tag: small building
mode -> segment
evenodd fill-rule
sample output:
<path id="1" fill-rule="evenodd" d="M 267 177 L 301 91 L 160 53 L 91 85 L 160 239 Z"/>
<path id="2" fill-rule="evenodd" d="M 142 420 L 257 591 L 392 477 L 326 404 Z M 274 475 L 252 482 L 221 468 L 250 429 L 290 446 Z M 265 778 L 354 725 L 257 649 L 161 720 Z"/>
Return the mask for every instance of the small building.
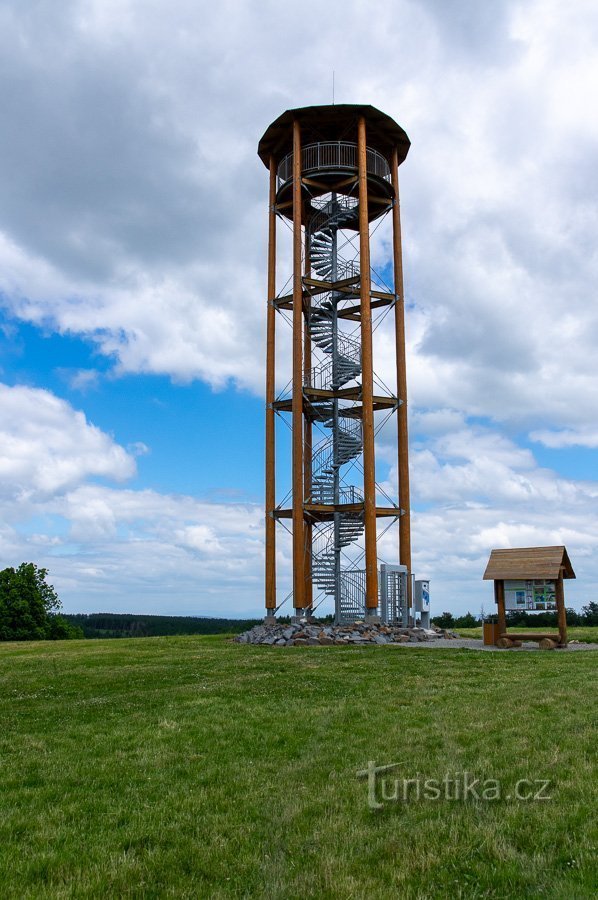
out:
<path id="1" fill-rule="evenodd" d="M 537 635 L 533 638 L 543 642 L 543 646 L 567 646 L 566 610 L 565 606 L 563 580 L 576 577 L 564 545 L 547 547 L 504 549 L 492 550 L 483 578 L 494 581 L 494 590 L 498 616 L 498 629 L 497 642 L 499 646 L 508 647 L 518 640 L 530 639 L 529 635 L 507 634 L 506 610 L 535 611 L 556 611 L 558 619 L 558 635 L 550 634 Z"/>

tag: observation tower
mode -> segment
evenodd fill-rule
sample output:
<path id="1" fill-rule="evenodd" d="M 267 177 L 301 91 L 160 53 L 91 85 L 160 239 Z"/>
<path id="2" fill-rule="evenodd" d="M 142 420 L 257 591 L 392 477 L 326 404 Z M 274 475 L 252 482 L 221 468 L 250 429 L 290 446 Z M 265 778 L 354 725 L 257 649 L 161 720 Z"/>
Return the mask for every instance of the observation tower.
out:
<path id="1" fill-rule="evenodd" d="M 324 596 L 334 598 L 335 620 L 342 623 L 362 618 L 377 622 L 379 610 L 378 529 L 398 519 L 397 557 L 404 572 L 411 573 L 410 519 L 403 279 L 398 171 L 411 145 L 405 131 L 388 116 L 370 105 L 331 105 L 287 110 L 269 126 L 259 143 L 258 154 L 269 171 L 269 217 L 266 388 L 266 556 L 265 589 L 266 621 L 277 613 L 276 568 L 277 522 L 291 528 L 293 553 L 292 598 L 296 617 L 309 616 Z M 375 431 L 390 417 L 396 417 L 398 495 L 390 498 L 376 483 Z M 373 330 L 385 314 L 394 316 L 393 342 L 396 367 L 396 387 L 388 389 L 375 374 Z M 370 234 L 384 216 L 392 217 L 392 272 L 389 286 L 373 273 L 370 264 Z M 276 416 L 286 418 L 291 430 L 292 457 L 289 495 L 276 503 Z M 289 389 L 276 393 L 276 324 L 282 315 L 292 326 L 292 369 Z M 277 273 L 277 226 L 284 220 L 292 232 L 292 272 Z"/>

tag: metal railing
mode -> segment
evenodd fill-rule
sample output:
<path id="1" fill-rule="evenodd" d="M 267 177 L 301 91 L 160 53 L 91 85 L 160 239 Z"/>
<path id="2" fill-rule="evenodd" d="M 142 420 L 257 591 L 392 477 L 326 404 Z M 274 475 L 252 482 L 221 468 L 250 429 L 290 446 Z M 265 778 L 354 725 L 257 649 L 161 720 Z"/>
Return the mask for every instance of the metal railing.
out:
<path id="1" fill-rule="evenodd" d="M 335 142 L 320 142 L 307 145 L 301 149 L 301 170 L 303 174 L 329 169 L 336 169 L 356 171 L 358 167 L 358 150 L 357 143 L 339 141 Z M 386 159 L 377 151 L 371 148 L 366 148 L 366 172 L 386 180 L 391 180 L 390 167 Z M 285 156 L 279 164 L 277 172 L 279 186 L 293 177 L 293 151 Z"/>
<path id="2" fill-rule="evenodd" d="M 355 486 L 351 485 L 347 486 L 341 486 L 339 490 L 339 503 L 342 505 L 353 505 L 362 503 L 364 498 L 361 490 Z"/>
<path id="3" fill-rule="evenodd" d="M 364 617 L 365 613 L 366 589 L 366 571 L 354 569 L 341 572 L 340 622 L 343 624 L 353 622 Z"/>
<path id="4" fill-rule="evenodd" d="M 305 387 L 320 390 L 327 390 L 331 389 L 332 383 L 332 363 L 326 360 L 305 373 L 303 383 Z"/>

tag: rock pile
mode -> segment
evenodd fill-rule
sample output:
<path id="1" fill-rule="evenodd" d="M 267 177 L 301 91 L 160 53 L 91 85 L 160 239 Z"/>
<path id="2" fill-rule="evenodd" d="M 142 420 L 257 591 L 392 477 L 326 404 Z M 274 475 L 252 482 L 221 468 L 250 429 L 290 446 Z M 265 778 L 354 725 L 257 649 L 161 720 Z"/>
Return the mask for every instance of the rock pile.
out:
<path id="1" fill-rule="evenodd" d="M 234 638 L 239 643 L 285 646 L 350 645 L 413 643 L 431 641 L 441 638 L 457 638 L 454 633 L 436 628 L 426 629 L 419 627 L 404 627 L 395 625 L 367 624 L 362 621 L 347 625 L 334 625 L 326 623 L 310 621 L 306 619 L 297 623 L 285 624 L 260 624 Z"/>

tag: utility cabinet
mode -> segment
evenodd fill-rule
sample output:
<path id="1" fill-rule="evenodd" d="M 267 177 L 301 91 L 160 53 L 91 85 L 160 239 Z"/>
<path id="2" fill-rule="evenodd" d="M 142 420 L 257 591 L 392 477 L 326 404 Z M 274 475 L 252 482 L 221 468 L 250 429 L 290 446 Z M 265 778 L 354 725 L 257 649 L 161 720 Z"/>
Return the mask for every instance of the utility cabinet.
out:
<path id="1" fill-rule="evenodd" d="M 420 624 L 423 628 L 430 628 L 430 584 L 429 580 L 415 580 L 414 603 L 416 618 L 419 613 Z"/>

